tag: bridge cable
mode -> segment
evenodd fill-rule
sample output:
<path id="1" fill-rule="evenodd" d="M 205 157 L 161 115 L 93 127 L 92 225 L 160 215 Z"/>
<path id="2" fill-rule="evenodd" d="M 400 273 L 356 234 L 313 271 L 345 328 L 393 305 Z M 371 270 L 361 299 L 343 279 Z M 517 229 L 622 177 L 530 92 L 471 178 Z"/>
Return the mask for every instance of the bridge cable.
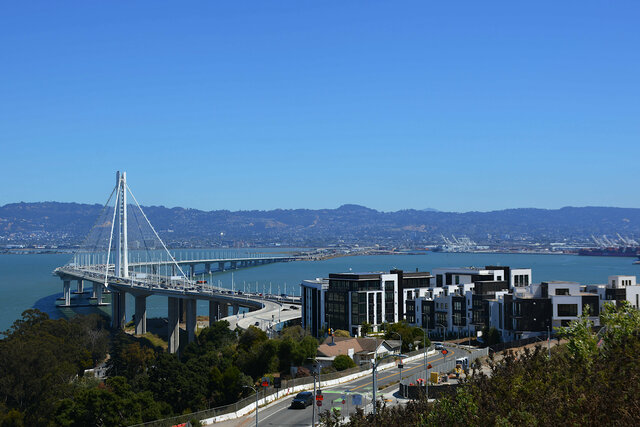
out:
<path id="1" fill-rule="evenodd" d="M 156 237 L 162 245 L 164 249 L 169 256 L 171 260 L 178 268 L 184 278 L 187 279 L 186 275 L 180 266 L 176 261 L 160 237 L 151 223 L 148 219 L 141 207 L 128 185 L 125 182 L 126 189 L 132 197 L 138 208 L 147 222 Z"/>

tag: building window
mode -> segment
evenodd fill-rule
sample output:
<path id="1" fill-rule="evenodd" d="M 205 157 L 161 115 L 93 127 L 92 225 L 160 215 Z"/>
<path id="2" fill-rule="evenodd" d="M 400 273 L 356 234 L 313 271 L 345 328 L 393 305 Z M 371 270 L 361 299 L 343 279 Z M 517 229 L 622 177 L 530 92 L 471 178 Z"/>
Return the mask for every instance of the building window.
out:
<path id="1" fill-rule="evenodd" d="M 460 280 L 459 275 L 456 275 L 455 278 L 455 283 L 457 286 L 460 282 Z"/>
<path id="2" fill-rule="evenodd" d="M 569 289 L 563 288 L 561 289 L 556 289 L 556 291 L 555 295 L 570 295 Z"/>
<path id="3" fill-rule="evenodd" d="M 563 317 L 576 316 L 578 315 L 577 304 L 558 304 L 558 316 Z"/>

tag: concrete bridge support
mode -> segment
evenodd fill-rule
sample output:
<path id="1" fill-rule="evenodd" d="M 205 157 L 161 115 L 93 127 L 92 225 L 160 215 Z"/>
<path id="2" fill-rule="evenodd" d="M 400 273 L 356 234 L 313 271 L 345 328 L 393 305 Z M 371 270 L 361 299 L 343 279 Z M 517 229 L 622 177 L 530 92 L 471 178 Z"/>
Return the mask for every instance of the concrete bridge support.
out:
<path id="1" fill-rule="evenodd" d="M 233 315 L 237 315 L 239 312 L 239 305 L 237 304 L 233 304 L 232 308 L 233 312 L 232 310 Z"/>
<path id="2" fill-rule="evenodd" d="M 71 293 L 70 288 L 70 280 L 64 279 L 63 280 L 63 288 L 64 306 L 70 306 Z"/>
<path id="3" fill-rule="evenodd" d="M 207 274 L 211 273 L 211 263 L 205 263 L 205 274 Z"/>
<path id="4" fill-rule="evenodd" d="M 186 305 L 186 327 L 188 338 L 189 343 L 195 341 L 196 336 L 195 334 L 197 322 L 197 299 L 185 299 Z"/>
<path id="5" fill-rule="evenodd" d="M 78 279 L 77 282 L 77 289 L 76 294 L 83 294 L 84 292 L 84 280 L 82 279 Z"/>
<path id="6" fill-rule="evenodd" d="M 178 298 L 168 297 L 168 349 L 169 353 L 176 353 L 179 348 L 179 313 L 180 299 Z"/>
<path id="7" fill-rule="evenodd" d="M 126 322 L 126 293 L 122 291 L 117 291 L 113 290 L 112 293 L 112 327 L 115 329 L 124 329 Z"/>
<path id="8" fill-rule="evenodd" d="M 189 265 L 190 271 L 190 278 L 194 278 L 195 276 L 195 270 L 196 264 L 191 264 Z"/>
<path id="9" fill-rule="evenodd" d="M 220 307 L 220 314 L 219 319 L 221 319 L 229 316 L 229 304 L 227 303 L 219 303 Z"/>
<path id="10" fill-rule="evenodd" d="M 175 276 L 176 274 L 176 265 L 174 264 L 172 264 L 171 267 L 172 276 Z"/>
<path id="11" fill-rule="evenodd" d="M 218 270 L 221 271 L 225 271 L 225 262 L 223 261 L 219 262 L 218 263 Z"/>
<path id="12" fill-rule="evenodd" d="M 237 261 L 231 261 L 231 269 L 235 269 L 239 268 L 237 266 Z"/>
<path id="13" fill-rule="evenodd" d="M 154 264 L 154 265 L 151 266 L 152 274 L 154 274 L 154 275 L 158 273 L 158 266 Z"/>
<path id="14" fill-rule="evenodd" d="M 99 305 L 103 305 L 102 297 L 103 293 L 103 289 L 104 285 L 102 283 L 96 282 L 92 282 L 92 292 L 91 299 L 96 299 L 96 304 Z"/>
<path id="15" fill-rule="evenodd" d="M 185 299 L 180 299 L 179 308 L 179 321 L 180 323 L 184 323 L 186 322 L 187 304 L 187 300 Z"/>
<path id="16" fill-rule="evenodd" d="M 146 321 L 146 300 L 147 296 L 135 296 L 135 333 L 138 335 L 143 334 L 147 332 Z"/>
<path id="17" fill-rule="evenodd" d="M 214 322 L 218 320 L 219 316 L 219 303 L 215 301 L 209 301 L 209 326 L 211 326 Z"/>

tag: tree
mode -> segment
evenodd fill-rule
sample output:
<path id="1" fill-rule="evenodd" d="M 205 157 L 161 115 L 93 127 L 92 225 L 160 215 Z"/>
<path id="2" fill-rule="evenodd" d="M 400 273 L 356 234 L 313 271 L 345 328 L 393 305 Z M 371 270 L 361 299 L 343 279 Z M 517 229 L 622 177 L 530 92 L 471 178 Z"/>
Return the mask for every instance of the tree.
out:
<path id="1" fill-rule="evenodd" d="M 91 349 L 90 342 L 98 343 L 107 336 L 104 330 L 99 329 L 94 337 L 88 337 L 86 326 L 82 320 L 52 320 L 45 314 L 36 310 L 27 310 L 5 334 L 5 338 L 0 341 L 0 401 L 6 405 L 8 411 L 14 410 L 24 414 L 24 425 L 45 425 L 51 418 L 56 405 L 60 399 L 71 396 L 73 392 L 72 383 L 77 376 L 82 376 L 85 369 L 94 366 L 94 358 L 104 358 L 104 353 L 100 354 L 95 347 Z"/>
<path id="2" fill-rule="evenodd" d="M 367 322 L 363 322 L 361 325 L 361 335 L 364 336 L 365 336 L 370 333 L 373 329 L 372 325 L 371 324 Z"/>
<path id="3" fill-rule="evenodd" d="M 332 365 L 337 371 L 342 371 L 356 366 L 355 362 L 348 356 L 346 355 L 339 355 L 334 358 Z"/>
<path id="4" fill-rule="evenodd" d="M 497 344 L 501 342 L 501 338 L 499 330 L 494 327 L 490 327 L 490 328 L 485 326 L 482 330 L 482 337 L 486 346 L 491 346 Z"/>

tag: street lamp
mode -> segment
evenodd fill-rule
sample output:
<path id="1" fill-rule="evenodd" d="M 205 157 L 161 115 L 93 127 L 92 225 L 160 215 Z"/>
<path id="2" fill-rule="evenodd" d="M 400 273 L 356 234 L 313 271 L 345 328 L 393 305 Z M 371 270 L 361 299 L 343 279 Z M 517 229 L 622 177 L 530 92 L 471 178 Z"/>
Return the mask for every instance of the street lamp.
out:
<path id="1" fill-rule="evenodd" d="M 372 372 L 373 380 L 373 394 L 372 398 L 373 412 L 374 417 L 376 414 L 376 402 L 377 384 L 377 380 L 376 375 L 377 369 L 380 363 L 384 360 L 391 357 L 408 357 L 403 354 L 387 354 L 387 355 L 378 360 L 374 360 Z"/>
<path id="2" fill-rule="evenodd" d="M 258 427 L 258 391 L 253 386 L 247 385 L 243 385 L 243 388 L 250 388 L 255 392 L 256 398 L 256 417 L 255 426 Z"/>
<path id="3" fill-rule="evenodd" d="M 312 405 L 312 426 L 315 427 L 316 412 L 315 405 L 316 407 L 316 403 L 315 401 Z M 317 367 L 318 367 L 318 384 L 320 387 L 320 363 L 314 358 L 308 358 L 308 360 L 311 360 L 315 362 Z M 316 398 L 316 374 L 314 371 L 314 387 L 313 391 L 314 401 Z"/>
<path id="4" fill-rule="evenodd" d="M 425 375 L 426 390 L 427 402 L 428 400 L 428 395 L 429 377 L 428 373 L 427 352 L 428 354 L 426 343 L 426 336 L 427 334 L 425 329 L 423 329 L 423 355 L 424 359 Z"/>

